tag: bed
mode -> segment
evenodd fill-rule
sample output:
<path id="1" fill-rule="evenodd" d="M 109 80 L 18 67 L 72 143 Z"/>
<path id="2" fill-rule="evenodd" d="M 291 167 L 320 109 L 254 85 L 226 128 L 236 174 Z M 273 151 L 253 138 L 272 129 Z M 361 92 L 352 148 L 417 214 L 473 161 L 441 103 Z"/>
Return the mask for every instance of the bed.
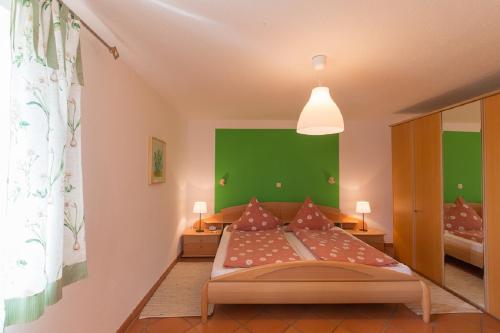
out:
<path id="1" fill-rule="evenodd" d="M 271 264 L 248 268 L 225 268 L 223 264 L 228 241 L 230 237 L 229 232 L 224 232 L 214 262 L 211 279 L 204 284 L 201 300 L 201 314 L 203 323 L 208 320 L 208 304 L 296 304 L 373 303 L 400 303 L 421 302 L 423 311 L 423 321 L 430 322 L 430 293 L 426 284 L 417 277 L 412 275 L 410 270 L 402 264 L 392 267 L 376 267 L 352 263 L 316 260 L 310 251 L 291 233 L 286 233 L 286 238 L 289 243 L 301 257 L 300 261 Z M 290 221 L 300 207 L 301 203 L 268 203 L 261 204 L 283 221 Z M 240 217 L 246 205 L 223 209 L 219 217 L 225 223 L 230 223 Z M 331 207 L 317 206 L 332 222 L 348 219 L 339 210 Z"/>
<path id="2" fill-rule="evenodd" d="M 484 243 L 465 238 L 447 231 L 446 229 L 444 232 L 444 250 L 446 255 L 453 257 L 480 268 L 484 267 Z M 482 204 L 466 203 L 472 208 L 482 217 Z M 445 211 L 451 204 L 445 202 Z"/>

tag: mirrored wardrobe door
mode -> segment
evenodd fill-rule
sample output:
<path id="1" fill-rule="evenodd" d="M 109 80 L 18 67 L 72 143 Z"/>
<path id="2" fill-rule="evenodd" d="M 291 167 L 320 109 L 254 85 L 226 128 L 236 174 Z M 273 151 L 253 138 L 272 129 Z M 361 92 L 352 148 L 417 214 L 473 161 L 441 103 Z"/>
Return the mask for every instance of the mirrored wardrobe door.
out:
<path id="1" fill-rule="evenodd" d="M 481 124 L 481 101 L 477 101 L 442 112 L 443 196 L 444 200 L 443 207 L 444 277 L 444 285 L 453 291 L 479 306 L 484 308 L 484 249 L 483 242 L 484 238 L 483 229 L 483 168 Z"/>

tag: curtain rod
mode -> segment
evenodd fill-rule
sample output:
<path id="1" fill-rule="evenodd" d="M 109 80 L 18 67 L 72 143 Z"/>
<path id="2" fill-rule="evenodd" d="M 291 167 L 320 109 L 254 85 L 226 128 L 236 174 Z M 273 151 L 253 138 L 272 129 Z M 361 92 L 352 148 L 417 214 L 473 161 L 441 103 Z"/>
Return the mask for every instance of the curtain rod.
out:
<path id="1" fill-rule="evenodd" d="M 116 46 L 112 46 L 110 45 L 100 36 L 84 21 L 72 10 L 65 4 L 61 1 L 58 1 L 64 4 L 72 14 L 78 17 L 82 25 L 94 36 L 104 45 L 113 56 L 115 60 L 119 58 L 120 55 Z"/>

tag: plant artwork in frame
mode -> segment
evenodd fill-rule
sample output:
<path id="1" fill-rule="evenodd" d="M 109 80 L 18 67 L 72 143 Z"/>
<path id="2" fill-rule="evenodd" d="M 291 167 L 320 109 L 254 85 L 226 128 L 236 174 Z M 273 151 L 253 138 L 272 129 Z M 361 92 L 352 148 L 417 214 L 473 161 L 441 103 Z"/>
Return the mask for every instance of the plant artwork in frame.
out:
<path id="1" fill-rule="evenodd" d="M 158 138 L 151 137 L 149 145 L 149 157 L 148 155 L 149 163 L 149 184 L 153 184 L 165 182 L 165 157 L 166 143 Z"/>

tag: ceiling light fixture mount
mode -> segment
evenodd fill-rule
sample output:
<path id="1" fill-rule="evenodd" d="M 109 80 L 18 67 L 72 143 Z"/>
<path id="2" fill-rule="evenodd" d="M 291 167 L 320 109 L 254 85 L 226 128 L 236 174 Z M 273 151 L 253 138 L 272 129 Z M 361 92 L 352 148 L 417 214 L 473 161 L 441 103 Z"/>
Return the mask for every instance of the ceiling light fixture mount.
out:
<path id="1" fill-rule="evenodd" d="M 326 68 L 326 64 L 327 58 L 325 55 L 317 55 L 313 57 L 312 58 L 312 63 L 314 70 L 319 71 L 321 71 L 325 69 Z"/>
<path id="2" fill-rule="evenodd" d="M 301 113 L 297 125 L 297 133 L 308 135 L 323 135 L 340 133 L 344 131 L 344 124 L 343 117 L 337 105 L 331 97 L 329 87 L 323 86 L 319 83 L 318 87 L 313 88 L 309 99 Z M 327 57 L 324 55 L 317 55 L 312 58 L 312 64 L 314 69 L 319 72 L 325 70 Z"/>

